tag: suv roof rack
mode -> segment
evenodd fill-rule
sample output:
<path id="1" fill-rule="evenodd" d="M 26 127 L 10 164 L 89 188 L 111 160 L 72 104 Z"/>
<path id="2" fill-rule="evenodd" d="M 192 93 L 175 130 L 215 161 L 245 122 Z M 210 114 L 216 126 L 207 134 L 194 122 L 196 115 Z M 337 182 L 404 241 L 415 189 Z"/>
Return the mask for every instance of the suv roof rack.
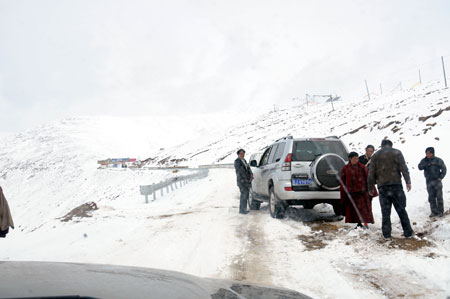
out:
<path id="1" fill-rule="evenodd" d="M 325 137 L 328 138 L 339 139 L 339 137 L 334 135 L 333 136 L 329 136 Z"/>
<path id="2" fill-rule="evenodd" d="M 289 135 L 287 136 L 286 136 L 276 140 L 275 142 L 277 142 L 281 140 L 292 139 L 294 138 L 290 135 Z"/>

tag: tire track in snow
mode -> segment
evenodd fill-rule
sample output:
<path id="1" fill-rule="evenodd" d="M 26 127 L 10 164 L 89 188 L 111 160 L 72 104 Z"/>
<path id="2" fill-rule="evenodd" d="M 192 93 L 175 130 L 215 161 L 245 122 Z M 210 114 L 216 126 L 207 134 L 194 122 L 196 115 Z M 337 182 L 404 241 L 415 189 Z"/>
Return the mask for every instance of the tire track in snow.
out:
<path id="1" fill-rule="evenodd" d="M 261 217 L 269 217 L 266 215 L 262 215 L 256 211 L 252 211 L 246 215 L 237 214 L 241 217 L 241 222 L 236 228 L 235 235 L 240 240 L 243 245 L 243 250 L 233 258 L 230 268 L 232 275 L 232 279 L 242 281 L 250 281 L 255 283 L 268 284 L 268 285 L 273 284 L 272 279 L 272 273 L 269 266 L 272 262 L 271 251 L 269 251 L 268 242 L 265 236 L 264 228 Z"/>

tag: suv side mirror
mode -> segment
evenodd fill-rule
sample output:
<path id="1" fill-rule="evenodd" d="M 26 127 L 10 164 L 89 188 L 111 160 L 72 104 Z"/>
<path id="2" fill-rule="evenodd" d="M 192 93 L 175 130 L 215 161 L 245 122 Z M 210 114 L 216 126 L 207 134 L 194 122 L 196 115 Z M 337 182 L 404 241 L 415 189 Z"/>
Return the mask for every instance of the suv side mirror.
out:
<path id="1" fill-rule="evenodd" d="M 250 166 L 253 167 L 257 167 L 257 161 L 256 160 L 252 160 L 251 162 L 250 160 Z"/>

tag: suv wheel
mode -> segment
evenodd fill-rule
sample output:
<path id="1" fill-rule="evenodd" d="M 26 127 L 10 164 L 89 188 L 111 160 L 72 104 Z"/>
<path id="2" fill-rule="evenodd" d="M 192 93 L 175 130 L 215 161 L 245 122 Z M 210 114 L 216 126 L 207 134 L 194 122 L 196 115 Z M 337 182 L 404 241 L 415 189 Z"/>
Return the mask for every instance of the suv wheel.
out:
<path id="1" fill-rule="evenodd" d="M 285 212 L 285 207 L 278 199 L 274 191 L 273 187 L 270 187 L 269 205 L 269 209 L 270 215 L 274 218 L 280 218 L 278 219 L 284 218 Z"/>
<path id="2" fill-rule="evenodd" d="M 248 202 L 248 206 L 249 206 L 251 210 L 259 210 L 260 208 L 261 202 L 256 200 L 255 198 L 255 194 L 252 189 L 253 188 L 250 188 L 249 193 Z"/>

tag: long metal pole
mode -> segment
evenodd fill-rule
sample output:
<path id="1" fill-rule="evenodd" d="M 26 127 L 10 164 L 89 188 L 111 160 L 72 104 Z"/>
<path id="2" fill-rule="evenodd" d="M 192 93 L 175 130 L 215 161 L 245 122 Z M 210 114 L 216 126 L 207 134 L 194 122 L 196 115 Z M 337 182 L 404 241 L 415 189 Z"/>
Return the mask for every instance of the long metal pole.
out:
<path id="1" fill-rule="evenodd" d="M 419 74 L 419 83 L 422 84 L 421 75 L 420 68 L 418 72 Z"/>
<path id="2" fill-rule="evenodd" d="M 382 84 L 380 82 L 380 90 L 381 96 L 383 93 L 382 88 Z"/>
<path id="3" fill-rule="evenodd" d="M 367 91 L 368 98 L 370 101 L 370 96 L 368 87 L 367 82 L 367 80 L 365 80 L 366 89 Z"/>
<path id="4" fill-rule="evenodd" d="M 443 71 L 445 86 L 445 88 L 449 87 L 447 85 L 446 73 L 445 70 L 445 66 L 443 56 L 441 56 Z"/>

